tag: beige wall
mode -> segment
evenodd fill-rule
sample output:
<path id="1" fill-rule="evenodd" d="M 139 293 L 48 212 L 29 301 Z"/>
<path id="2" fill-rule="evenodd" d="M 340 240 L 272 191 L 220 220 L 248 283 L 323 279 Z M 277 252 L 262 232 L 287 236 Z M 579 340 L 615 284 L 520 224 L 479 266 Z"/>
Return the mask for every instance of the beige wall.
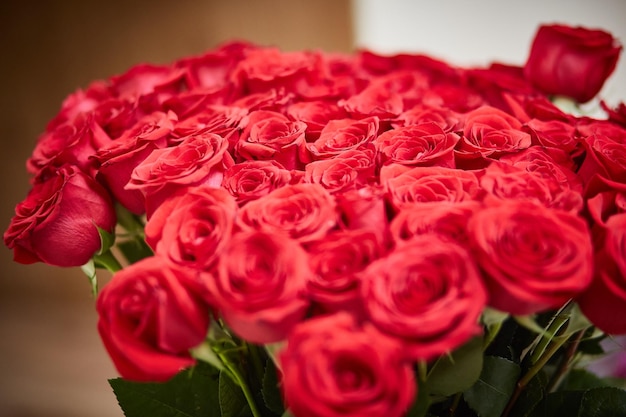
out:
<path id="1" fill-rule="evenodd" d="M 0 225 L 4 232 L 13 213 L 13 208 L 26 194 L 29 184 L 23 165 L 46 122 L 54 116 L 66 95 L 93 80 L 119 73 L 140 62 L 166 63 L 185 55 L 198 53 L 228 39 L 246 39 L 287 49 L 318 48 L 331 51 L 349 51 L 352 47 L 349 2 L 338 0 L 203 0 L 59 0 L 4 0 L 0 6 L 0 153 L 0 182 L 1 186 Z M 40 265 L 23 266 L 12 263 L 12 253 L 2 245 L 0 251 L 0 415 L 8 417 L 27 417 L 122 416 L 105 379 L 115 376 L 115 372 L 100 344 L 95 327 L 96 319 L 87 281 L 78 270 L 62 270 Z"/>

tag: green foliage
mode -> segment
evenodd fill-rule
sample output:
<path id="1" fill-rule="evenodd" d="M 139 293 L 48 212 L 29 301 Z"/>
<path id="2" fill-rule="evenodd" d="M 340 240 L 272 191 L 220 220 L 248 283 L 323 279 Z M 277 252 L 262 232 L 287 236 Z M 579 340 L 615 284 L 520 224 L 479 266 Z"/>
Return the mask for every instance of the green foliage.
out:
<path id="1" fill-rule="evenodd" d="M 492 356 L 485 356 L 482 371 L 478 380 L 474 385 L 464 392 L 464 398 L 468 405 L 482 417 L 500 417 L 505 408 L 508 403 L 517 383 L 521 370 L 519 365 L 511 361 L 504 358 Z"/>

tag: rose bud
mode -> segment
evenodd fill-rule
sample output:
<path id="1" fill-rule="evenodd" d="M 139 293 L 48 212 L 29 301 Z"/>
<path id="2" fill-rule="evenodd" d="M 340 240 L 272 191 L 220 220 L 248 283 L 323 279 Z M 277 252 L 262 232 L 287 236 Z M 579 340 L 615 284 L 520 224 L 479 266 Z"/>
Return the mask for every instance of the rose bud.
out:
<path id="1" fill-rule="evenodd" d="M 122 377 L 136 381 L 166 381 L 181 370 L 196 364 L 188 350 L 202 343 L 209 329 L 211 307 L 205 301 L 203 289 L 190 270 L 182 269 L 160 257 L 149 257 L 131 265 L 115 274 L 99 295 L 96 307 L 99 315 L 98 330 L 105 347 Z"/>
<path id="2" fill-rule="evenodd" d="M 605 81 L 615 69 L 622 46 L 607 32 L 579 27 L 572 27 L 561 25 L 546 25 L 540 27 L 535 36 L 528 59 L 524 68 L 524 73 L 527 79 L 539 89 L 548 94 L 562 95 L 583 103 L 593 98 L 601 89 Z"/>
<path id="3" fill-rule="evenodd" d="M 41 262 L 57 266 L 79 266 L 85 264 L 101 248 L 101 244 L 98 227 L 111 233 L 116 223 L 116 217 L 111 200 L 105 189 L 94 180 L 72 165 L 65 165 L 41 182 L 36 182 L 25 200 L 17 205 L 15 214 L 8 229 L 4 235 L 4 243 L 14 251 L 14 261 L 25 264 Z"/>

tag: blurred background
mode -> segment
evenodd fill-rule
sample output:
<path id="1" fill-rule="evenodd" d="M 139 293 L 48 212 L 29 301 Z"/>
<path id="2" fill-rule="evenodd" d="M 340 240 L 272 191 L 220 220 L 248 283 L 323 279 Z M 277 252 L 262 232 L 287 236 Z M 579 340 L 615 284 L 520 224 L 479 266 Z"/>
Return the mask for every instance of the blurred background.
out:
<path id="1" fill-rule="evenodd" d="M 15 205 L 24 198 L 29 188 L 24 164 L 44 126 L 58 111 L 63 100 L 68 94 L 92 81 L 123 72 L 139 62 L 167 63 L 186 55 L 197 54 L 233 38 L 250 40 L 260 44 L 275 45 L 287 50 L 310 49 L 349 52 L 361 45 L 383 52 L 414 51 L 427 52 L 456 64 L 485 64 L 493 59 L 523 65 L 537 23 L 558 21 L 606 28 L 626 42 L 626 1 L 604 0 L 585 5 L 574 0 L 550 2 L 527 0 L 520 11 L 490 0 L 467 2 L 460 0 L 443 2 L 400 0 L 227 0 L 179 0 L 175 2 L 164 0 L 65 0 L 61 1 L 5 0 L 0 5 L 0 185 L 1 189 L 0 228 L 4 231 L 9 223 Z M 0 244 L 0 417 L 118 417 L 122 415 L 106 380 L 117 375 L 97 337 L 94 303 L 87 280 L 78 269 L 60 269 L 37 264 L 24 266 L 12 263 L 12 252 Z M 612 103 L 626 98 L 626 64 L 622 61 L 605 90 Z"/>

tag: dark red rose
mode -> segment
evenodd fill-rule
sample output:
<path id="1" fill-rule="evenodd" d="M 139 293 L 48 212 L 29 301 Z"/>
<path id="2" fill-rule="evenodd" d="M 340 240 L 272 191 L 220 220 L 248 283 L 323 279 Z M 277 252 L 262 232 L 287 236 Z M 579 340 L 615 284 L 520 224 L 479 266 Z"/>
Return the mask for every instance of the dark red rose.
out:
<path id="1" fill-rule="evenodd" d="M 148 217 L 157 209 L 163 200 L 181 188 L 204 185 L 215 188 L 220 187 L 225 170 L 234 164 L 231 156 L 227 153 L 228 141 L 222 137 L 211 133 L 199 133 L 199 134 L 187 137 L 174 147 L 155 149 L 140 163 L 134 168 L 129 182 L 124 189 L 141 191 L 145 198 L 146 209 Z"/>
<path id="2" fill-rule="evenodd" d="M 289 237 L 301 242 L 307 242 L 321 238 L 337 224 L 336 203 L 330 194 L 320 184 L 295 184 L 276 189 L 267 195 L 256 200 L 250 202 L 243 207 L 238 218 L 238 225 L 244 230 L 250 231 L 254 230 L 266 232 Z"/>
<path id="3" fill-rule="evenodd" d="M 227 324 L 240 336 L 251 342 L 260 344 L 271 343 L 283 340 L 298 322 L 304 319 L 309 304 L 305 297 L 305 286 L 311 275 L 308 256 L 296 241 L 279 234 L 251 231 L 236 234 L 229 243 L 224 253 L 220 258 L 217 274 L 206 281 L 216 305 Z"/>
<path id="4" fill-rule="evenodd" d="M 231 236 L 237 211 L 237 205 L 233 197 L 224 190 L 204 186 L 184 189 L 163 202 L 156 210 L 150 218 L 145 227 L 146 241 L 157 253 L 175 263 L 201 270 L 210 270 L 221 255 Z"/>
<path id="5" fill-rule="evenodd" d="M 610 334 L 626 334 L 626 212 L 610 217 L 606 223 L 606 235 L 603 247 L 596 252 L 595 267 L 595 276 L 590 286 L 577 300 L 585 316 L 597 327 Z"/>
<path id="6" fill-rule="evenodd" d="M 311 279 L 307 282 L 307 293 L 309 298 L 325 312 L 332 312 L 342 310 L 349 311 L 356 315 L 362 315 L 362 307 L 359 293 L 362 272 L 370 263 L 381 255 L 383 250 L 377 237 L 373 232 L 365 230 L 341 230 L 330 233 L 320 240 L 307 244 L 306 249 L 309 254 L 312 271 Z"/>
<path id="7" fill-rule="evenodd" d="M 454 168 L 454 149 L 460 137 L 452 132 L 446 133 L 436 123 L 426 123 L 397 128 L 383 133 L 373 141 L 382 158 L 382 163 L 397 163 L 408 166 L 438 166 L 450 168 Z"/>
<path id="8" fill-rule="evenodd" d="M 129 190 L 125 188 L 135 167 L 141 163 L 154 149 L 166 147 L 169 136 L 176 120 L 176 114 L 157 112 L 141 119 L 121 137 L 100 149 L 94 158 L 100 163 L 97 178 L 105 184 L 117 201 L 128 210 L 136 214 L 143 214 L 145 210 L 145 198 L 139 190 Z"/>
<path id="9" fill-rule="evenodd" d="M 282 165 L 275 161 L 269 160 L 262 160 L 260 161 L 247 161 L 236 164 L 230 167 L 225 171 L 221 186 L 233 195 L 239 204 L 243 205 L 248 202 L 259 198 L 268 194 L 274 190 L 284 186 L 292 182 L 294 176 L 291 171 L 285 169 Z"/>
<path id="10" fill-rule="evenodd" d="M 14 260 L 25 264 L 41 262 L 57 266 L 80 266 L 88 262 L 93 255 L 101 248 L 101 244 L 98 227 L 112 234 L 116 221 L 115 212 L 109 194 L 98 183 L 75 167 L 67 165 L 47 175 L 44 181 L 35 183 L 25 200 L 18 204 L 8 229 L 4 235 L 4 243 L 14 251 Z"/>
<path id="11" fill-rule="evenodd" d="M 296 121 L 292 121 L 280 113 L 259 110 L 251 113 L 241 122 L 245 126 L 234 149 L 237 156 L 245 160 L 274 160 L 280 163 L 287 169 L 296 169 L 300 164 L 300 155 L 304 149 L 306 124 Z"/>
<path id="12" fill-rule="evenodd" d="M 301 324 L 290 334 L 286 348 L 278 355 L 282 373 L 282 386 L 287 407 L 298 417 L 399 417 L 404 416 L 416 395 L 416 385 L 411 364 L 401 360 L 400 353 L 395 345 L 388 342 L 371 327 L 360 328 L 352 317 L 345 313 L 311 319 Z"/>
<path id="13" fill-rule="evenodd" d="M 306 165 L 303 181 L 309 183 L 316 183 L 321 185 L 332 193 L 336 193 L 363 186 L 375 182 L 375 158 L 376 154 L 373 147 L 364 147 L 360 149 L 347 151 L 333 158 L 314 161 Z"/>
<path id="14" fill-rule="evenodd" d="M 124 378 L 135 381 L 166 381 L 183 369 L 194 366 L 195 362 L 188 350 L 203 342 L 208 332 L 210 320 L 210 307 L 206 302 L 195 278 L 188 270 L 178 268 L 159 257 L 149 257 L 131 265 L 116 273 L 99 294 L 96 306 L 99 315 L 98 330 L 101 338 L 120 375 Z"/>
<path id="15" fill-rule="evenodd" d="M 382 166 L 380 174 L 380 180 L 384 187 L 393 206 L 398 210 L 419 203 L 444 201 L 455 202 L 479 199 L 481 194 L 478 179 L 474 172 L 442 167 L 416 167 L 412 168 L 397 164 Z"/>
<path id="16" fill-rule="evenodd" d="M 504 201 L 499 204 L 486 207 L 476 212 L 469 221 L 468 230 L 475 258 L 483 271 L 489 295 L 489 305 L 497 309 L 517 315 L 526 315 L 561 306 L 569 299 L 578 295 L 590 284 L 593 272 L 592 246 L 588 227 L 582 218 L 560 210 L 554 210 L 526 201 Z"/>
<path id="17" fill-rule="evenodd" d="M 309 151 L 314 159 L 324 159 L 333 157 L 349 150 L 356 149 L 365 144 L 372 142 L 378 133 L 379 127 L 379 119 L 376 117 L 371 117 L 360 120 L 344 119 L 330 121 L 324 128 L 319 137 L 315 142 L 306 144 Z"/>
<path id="18" fill-rule="evenodd" d="M 405 244 L 397 247 L 386 256 L 375 261 L 364 271 L 361 288 L 361 293 L 368 317 L 380 331 L 402 344 L 404 354 L 408 360 L 428 360 L 457 348 L 473 336 L 481 332 L 478 321 L 486 302 L 486 293 L 477 268 L 469 252 L 458 244 L 434 234 L 416 235 Z"/>
<path id="19" fill-rule="evenodd" d="M 465 119 L 462 138 L 457 147 L 457 166 L 461 163 L 470 164 L 469 161 L 487 158 L 496 159 L 502 155 L 509 153 L 515 153 L 527 148 L 531 145 L 531 138 L 529 134 L 522 131 L 522 125 L 520 121 L 500 110 L 486 105 L 468 113 Z"/>
<path id="20" fill-rule="evenodd" d="M 567 96 L 572 98 L 579 102 L 587 102 L 599 92 L 605 81 L 615 69 L 622 46 L 608 33 L 603 31 L 555 24 L 541 26 L 536 33 L 529 56 L 524 68 L 524 73 L 528 80 L 545 93 Z"/>
<path id="21" fill-rule="evenodd" d="M 390 232 L 396 244 L 402 244 L 416 236 L 427 234 L 435 234 L 444 239 L 449 239 L 464 246 L 468 244 L 469 239 L 467 235 L 467 221 L 481 206 L 479 202 L 471 201 L 452 203 L 443 201 L 426 204 L 416 204 L 399 211 L 390 223 Z"/>

